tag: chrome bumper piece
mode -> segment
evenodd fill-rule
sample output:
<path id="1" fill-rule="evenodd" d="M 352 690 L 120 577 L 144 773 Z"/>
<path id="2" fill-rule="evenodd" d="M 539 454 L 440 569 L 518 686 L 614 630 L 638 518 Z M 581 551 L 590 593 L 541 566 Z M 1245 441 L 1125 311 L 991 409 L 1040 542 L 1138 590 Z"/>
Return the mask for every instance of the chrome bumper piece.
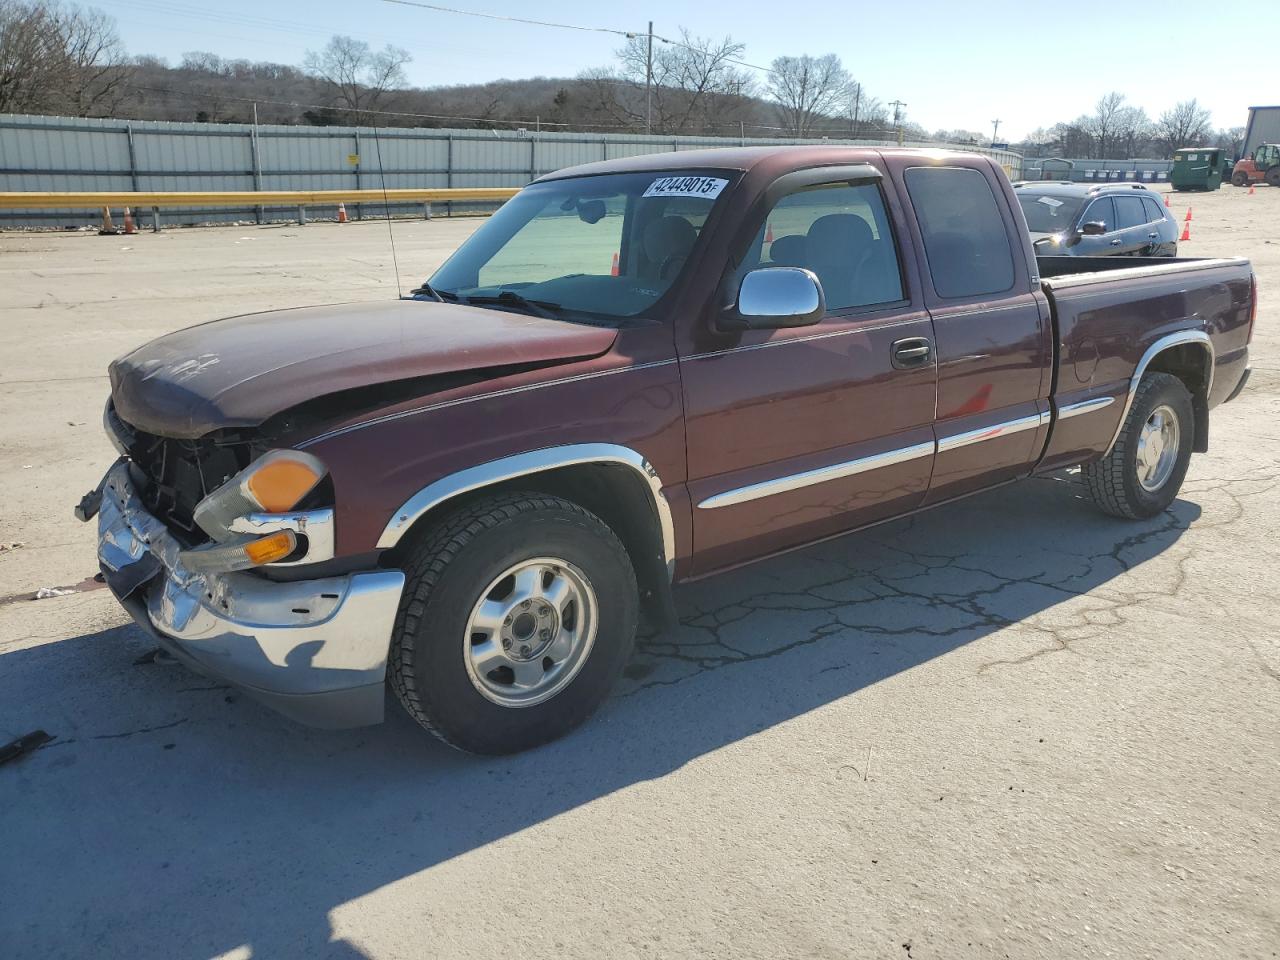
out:
<path id="1" fill-rule="evenodd" d="M 109 586 L 134 618 L 174 655 L 201 673 L 228 681 L 290 717 L 315 726 L 346 727 L 380 722 L 383 715 L 385 665 L 405 578 L 401 571 L 375 571 L 293 582 L 272 582 L 249 573 L 195 574 L 182 567 L 179 542 L 145 509 L 130 479 L 127 461 L 113 466 L 104 480 L 99 515 L 99 561 Z"/>

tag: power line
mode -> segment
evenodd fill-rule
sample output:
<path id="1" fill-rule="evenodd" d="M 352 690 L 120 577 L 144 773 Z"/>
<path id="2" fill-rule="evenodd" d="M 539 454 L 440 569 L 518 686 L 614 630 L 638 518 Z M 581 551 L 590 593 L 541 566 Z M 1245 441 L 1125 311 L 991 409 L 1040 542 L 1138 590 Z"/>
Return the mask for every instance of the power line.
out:
<path id="1" fill-rule="evenodd" d="M 628 38 L 641 35 L 637 32 L 609 28 L 570 24 L 466 10 L 439 5 L 420 2 L 416 0 L 383 0 L 383 2 L 415 7 L 452 14 L 501 21 L 554 28 L 619 35 Z"/>

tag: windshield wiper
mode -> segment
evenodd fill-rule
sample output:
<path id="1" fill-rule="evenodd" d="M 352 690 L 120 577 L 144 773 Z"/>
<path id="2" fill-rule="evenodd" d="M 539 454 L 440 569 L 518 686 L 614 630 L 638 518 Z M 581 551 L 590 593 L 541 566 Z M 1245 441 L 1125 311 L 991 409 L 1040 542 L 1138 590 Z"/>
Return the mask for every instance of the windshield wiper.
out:
<path id="1" fill-rule="evenodd" d="M 475 305 L 492 304 L 503 306 L 515 306 L 535 315 L 548 319 L 560 319 L 561 305 L 553 302 L 537 300 L 532 300 L 512 290 L 503 290 L 498 295 L 482 296 L 472 296 L 463 302 Z"/>
<path id="2" fill-rule="evenodd" d="M 466 300 L 454 292 L 445 290 L 437 290 L 432 287 L 429 282 L 424 280 L 418 287 L 410 291 L 410 296 L 427 295 L 439 302 L 445 302 L 466 303 Z"/>

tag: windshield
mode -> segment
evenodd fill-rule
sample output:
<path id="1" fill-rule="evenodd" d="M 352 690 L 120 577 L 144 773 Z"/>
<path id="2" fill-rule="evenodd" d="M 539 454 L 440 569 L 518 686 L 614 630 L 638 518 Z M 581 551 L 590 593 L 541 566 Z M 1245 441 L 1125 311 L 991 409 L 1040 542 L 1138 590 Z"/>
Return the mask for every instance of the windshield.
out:
<path id="1" fill-rule="evenodd" d="M 429 288 L 443 299 L 575 319 L 615 321 L 638 316 L 651 307 L 677 280 L 712 209 L 729 184 L 730 175 L 706 172 L 652 172 L 579 177 L 532 184 L 503 206 L 430 278 Z"/>
<path id="2" fill-rule="evenodd" d="M 1051 234 L 1065 231 L 1072 226 L 1084 201 L 1079 198 L 1028 193 L 1019 191 L 1018 197 L 1030 232 Z"/>

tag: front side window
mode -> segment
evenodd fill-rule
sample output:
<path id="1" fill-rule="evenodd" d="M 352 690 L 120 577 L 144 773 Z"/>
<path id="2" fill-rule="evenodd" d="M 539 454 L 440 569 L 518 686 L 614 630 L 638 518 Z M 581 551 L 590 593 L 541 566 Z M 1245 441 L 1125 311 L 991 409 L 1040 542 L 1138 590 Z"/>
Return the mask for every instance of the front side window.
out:
<path id="1" fill-rule="evenodd" d="M 632 173 L 571 178 L 532 184 L 503 206 L 429 279 L 433 292 L 450 301 L 553 315 L 572 320 L 616 322 L 641 315 L 668 291 L 681 274 L 708 217 L 735 175 L 710 171 Z"/>
<path id="2" fill-rule="evenodd" d="M 897 253 L 878 185 L 841 183 L 814 186 L 785 196 L 774 205 L 755 237 L 739 275 L 754 267 L 786 266 L 810 269 L 820 280 L 829 312 L 902 300 L 903 291 Z"/>
<path id="3" fill-rule="evenodd" d="M 1103 223 L 1105 232 L 1112 232 L 1115 228 L 1115 217 L 1110 196 L 1094 200 L 1090 205 L 1082 218 L 1082 223 L 1097 222 Z"/>
<path id="4" fill-rule="evenodd" d="M 1007 291 L 1014 285 L 1015 271 L 1007 229 L 987 179 L 979 170 L 959 167 L 917 167 L 905 171 L 905 182 L 920 228 L 930 272 L 936 292 L 946 298 L 970 297 Z"/>

